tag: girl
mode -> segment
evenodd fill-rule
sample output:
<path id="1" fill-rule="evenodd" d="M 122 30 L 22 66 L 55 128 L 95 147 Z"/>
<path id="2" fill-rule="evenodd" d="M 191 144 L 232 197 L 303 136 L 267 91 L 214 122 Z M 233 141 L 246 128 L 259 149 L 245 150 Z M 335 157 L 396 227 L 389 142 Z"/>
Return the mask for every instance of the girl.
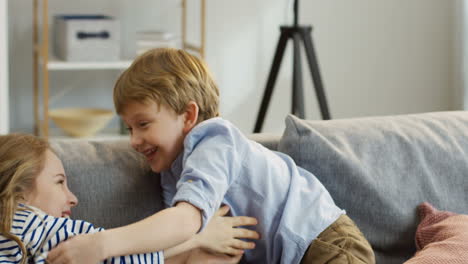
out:
<path id="1" fill-rule="evenodd" d="M 77 234 L 99 232 L 103 228 L 96 228 L 90 223 L 80 220 L 70 220 L 71 208 L 77 205 L 78 201 L 74 194 L 68 189 L 66 175 L 62 164 L 58 157 L 53 153 L 46 141 L 35 136 L 23 134 L 0 135 L 0 263 L 45 263 L 49 251 L 59 243 Z M 237 263 L 241 256 L 212 255 L 196 247 L 212 248 L 233 240 L 233 237 L 220 237 L 220 229 L 233 228 L 239 225 L 255 224 L 256 220 L 248 217 L 236 217 L 236 225 L 223 216 L 229 210 L 225 207 L 219 210 L 217 216 L 212 220 L 207 228 L 193 239 L 173 248 L 166 250 L 167 263 Z M 111 258 L 103 262 L 136 263 L 164 263 L 163 252 L 152 252 L 154 253 L 138 254 Z"/>

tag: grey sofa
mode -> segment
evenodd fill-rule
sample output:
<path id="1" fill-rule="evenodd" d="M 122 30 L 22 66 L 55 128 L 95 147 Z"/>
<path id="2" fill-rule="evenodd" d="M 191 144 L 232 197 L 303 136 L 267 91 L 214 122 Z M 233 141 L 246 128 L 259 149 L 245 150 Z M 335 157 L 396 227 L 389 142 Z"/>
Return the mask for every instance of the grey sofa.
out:
<path id="1" fill-rule="evenodd" d="M 409 115 L 347 119 L 327 121 L 306 121 L 290 116 L 286 118 L 286 128 L 283 135 L 254 134 L 249 137 L 271 149 L 287 153 L 301 166 L 315 174 L 330 192 L 336 203 L 348 212 L 369 240 L 375 251 L 378 263 L 402 263 L 415 253 L 414 235 L 418 221 L 416 209 L 417 205 L 426 201 L 441 209 L 468 214 L 468 112 L 440 112 Z M 52 146 L 64 163 L 71 189 L 81 201 L 74 211 L 73 217 L 89 220 L 97 225 L 108 228 L 127 224 L 145 217 L 162 208 L 158 175 L 153 174 L 139 155 L 130 149 L 128 139 L 95 141 L 81 140 L 53 140 Z"/>

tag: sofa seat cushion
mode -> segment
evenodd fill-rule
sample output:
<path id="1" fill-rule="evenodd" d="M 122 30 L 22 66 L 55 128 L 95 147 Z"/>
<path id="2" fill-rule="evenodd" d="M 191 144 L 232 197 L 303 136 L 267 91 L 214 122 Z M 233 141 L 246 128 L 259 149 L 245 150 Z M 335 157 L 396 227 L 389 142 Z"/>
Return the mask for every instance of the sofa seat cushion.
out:
<path id="1" fill-rule="evenodd" d="M 298 165 L 312 172 L 327 188 L 338 206 L 346 210 L 348 215 L 354 220 L 368 239 L 376 253 L 377 263 L 401 263 L 408 259 L 415 253 L 414 236 L 418 221 L 416 209 L 420 203 L 427 201 L 436 206 L 456 212 L 468 212 L 468 123 L 468 112 L 439 112 L 422 114 L 323 121 L 305 121 L 292 116 L 287 117 L 285 131 L 277 148 L 292 157 Z"/>

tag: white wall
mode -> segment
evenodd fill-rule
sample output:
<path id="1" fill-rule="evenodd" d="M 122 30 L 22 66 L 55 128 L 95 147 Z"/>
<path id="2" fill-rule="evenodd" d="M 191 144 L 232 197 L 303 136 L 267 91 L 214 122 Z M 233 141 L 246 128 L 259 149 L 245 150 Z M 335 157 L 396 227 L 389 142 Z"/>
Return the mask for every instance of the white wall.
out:
<path id="1" fill-rule="evenodd" d="M 328 0 L 301 0 L 300 21 L 304 24 L 311 24 L 315 28 L 312 33 L 332 116 L 336 118 L 412 113 L 455 109 L 454 69 L 455 2 L 435 0 L 377 0 L 356 0 L 350 1 Z M 279 25 L 285 23 L 287 0 L 207 0 L 207 60 L 221 89 L 221 113 L 247 133 L 252 131 L 279 35 Z M 10 1 L 10 53 L 12 60 L 11 78 L 12 92 L 12 130 L 32 130 L 31 105 L 31 50 L 30 1 Z M 98 11 L 114 13 L 122 18 L 125 38 L 124 49 L 130 54 L 133 41 L 131 31 L 152 28 L 166 28 L 179 31 L 180 21 L 178 5 L 180 1 L 167 0 L 105 1 L 71 1 L 49 0 L 55 12 L 75 9 L 81 12 Z M 291 50 L 287 49 L 264 127 L 265 132 L 281 132 L 284 126 L 283 119 L 290 109 L 290 92 L 292 68 Z M 102 79 L 114 80 L 118 73 L 98 72 L 88 72 L 86 77 L 76 78 L 71 74 L 55 75 L 54 87 L 65 87 L 71 85 L 81 85 L 80 91 L 97 92 L 99 102 L 109 99 L 108 106 L 113 107 L 110 97 L 112 82 L 98 81 Z M 320 117 L 308 70 L 304 62 L 303 67 L 304 85 L 306 89 L 306 118 L 316 119 Z M 77 94 L 59 103 L 70 105 L 84 98 Z M 88 84 L 89 79 L 96 79 L 95 84 Z M 96 90 L 92 85 L 101 87 Z"/>
<path id="2" fill-rule="evenodd" d="M 418 0 L 413 1 L 399 0 L 386 1 L 364 0 L 343 1 L 333 0 L 301 1 L 300 19 L 303 24 L 314 25 L 313 37 L 331 112 L 334 118 L 411 113 L 453 109 L 452 93 L 454 1 Z M 284 1 L 274 0 L 209 1 L 208 60 L 213 68 L 222 88 L 223 100 L 223 114 L 236 122 L 246 131 L 252 131 L 279 33 L 278 27 L 284 16 Z M 281 131 L 283 127 L 283 117 L 290 111 L 291 52 L 284 60 L 265 127 L 266 131 Z M 303 69 L 305 86 L 307 90 L 307 118 L 320 119 L 308 69 L 304 64 Z"/>
<path id="3" fill-rule="evenodd" d="M 8 30 L 7 11 L 7 0 L 0 0 L 0 134 L 5 134 L 9 132 L 9 89 L 8 80 L 9 76 L 8 71 L 8 55 L 7 34 Z"/>

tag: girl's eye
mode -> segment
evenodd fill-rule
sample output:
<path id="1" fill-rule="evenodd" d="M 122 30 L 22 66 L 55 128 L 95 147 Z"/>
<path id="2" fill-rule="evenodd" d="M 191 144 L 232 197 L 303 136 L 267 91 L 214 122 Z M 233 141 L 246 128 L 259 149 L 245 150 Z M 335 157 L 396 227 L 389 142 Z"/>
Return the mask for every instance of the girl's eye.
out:
<path id="1" fill-rule="evenodd" d="M 62 184 L 66 181 L 62 180 L 57 181 L 58 184 Z"/>
<path id="2" fill-rule="evenodd" d="M 138 124 L 140 125 L 138 126 L 143 127 L 147 126 L 148 122 L 142 122 Z"/>

